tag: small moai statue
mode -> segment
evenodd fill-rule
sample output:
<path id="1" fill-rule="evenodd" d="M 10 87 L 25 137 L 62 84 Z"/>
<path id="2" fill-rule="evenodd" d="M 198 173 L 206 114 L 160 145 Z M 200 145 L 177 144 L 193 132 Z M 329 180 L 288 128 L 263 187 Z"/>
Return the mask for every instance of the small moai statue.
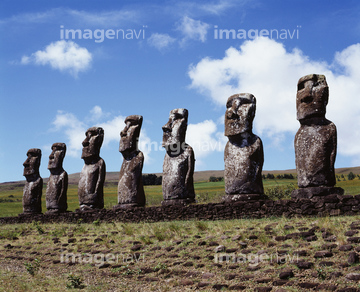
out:
<path id="1" fill-rule="evenodd" d="M 126 117 L 125 122 L 126 125 L 120 134 L 121 139 L 120 140 L 119 152 L 123 155 L 123 161 L 120 172 L 120 177 L 118 185 L 118 205 L 114 207 L 114 209 L 121 208 L 130 208 L 134 207 L 145 206 L 145 194 L 142 179 L 142 171 L 144 160 L 144 155 L 138 148 L 138 141 L 142 124 L 143 118 L 141 115 L 133 115 Z"/>
<path id="2" fill-rule="evenodd" d="M 264 159 L 262 140 L 252 132 L 253 122 L 255 116 L 256 106 L 256 99 L 252 94 L 246 93 L 241 93 L 230 96 L 227 100 L 225 118 L 225 135 L 229 140 L 226 145 L 224 153 L 224 157 L 225 169 L 224 173 L 225 187 L 225 194 L 224 201 L 227 202 L 268 199 L 264 194 L 262 179 L 262 170 Z"/>
<path id="3" fill-rule="evenodd" d="M 43 179 L 40 177 L 39 170 L 41 159 L 41 149 L 33 148 L 28 150 L 27 154 L 27 158 L 23 164 L 24 168 L 23 174 L 26 179 L 26 181 L 23 192 L 23 201 L 22 199 L 23 207 L 23 214 L 34 214 L 42 212 L 41 202 L 43 183 Z"/>
<path id="4" fill-rule="evenodd" d="M 325 118 L 327 104 L 329 97 L 329 88 L 324 75 L 310 74 L 299 79 L 297 87 L 296 105 L 297 111 L 297 118 L 300 123 L 300 127 L 295 137 L 294 145 L 295 149 L 296 165 L 299 189 L 292 191 L 292 198 L 296 199 L 305 198 L 310 198 L 314 196 L 325 196 L 331 194 L 337 194 L 342 195 L 344 192 L 342 188 L 334 187 L 336 182 L 334 166 L 335 162 L 337 147 L 337 135 L 336 126 L 330 121 Z"/>
<path id="5" fill-rule="evenodd" d="M 180 109 L 175 109 L 170 112 L 169 121 L 162 127 L 163 131 L 163 139 L 162 146 L 165 148 L 166 152 L 163 164 L 163 175 L 162 182 L 163 200 L 162 205 L 167 206 L 165 205 L 187 204 L 195 202 L 195 195 L 193 178 L 195 163 L 194 151 L 193 151 L 192 147 L 185 143 L 185 139 L 188 119 L 188 109 L 178 108 Z"/>
<path id="6" fill-rule="evenodd" d="M 66 152 L 66 143 L 55 143 L 51 147 L 52 151 L 49 157 L 48 168 L 50 172 L 50 175 L 46 190 L 46 203 L 47 213 L 57 213 L 66 212 L 68 206 L 67 203 L 68 174 L 63 168 L 63 162 Z"/>
<path id="7" fill-rule="evenodd" d="M 82 143 L 83 147 L 81 157 L 84 161 L 84 166 L 80 174 L 80 178 L 78 186 L 78 195 L 80 207 L 82 211 L 94 209 L 102 209 L 104 206 L 104 198 L 103 189 L 106 173 L 106 168 L 104 160 L 100 156 L 100 148 L 101 148 L 104 136 L 104 130 L 100 127 L 91 127 L 85 133 L 86 137 Z"/>

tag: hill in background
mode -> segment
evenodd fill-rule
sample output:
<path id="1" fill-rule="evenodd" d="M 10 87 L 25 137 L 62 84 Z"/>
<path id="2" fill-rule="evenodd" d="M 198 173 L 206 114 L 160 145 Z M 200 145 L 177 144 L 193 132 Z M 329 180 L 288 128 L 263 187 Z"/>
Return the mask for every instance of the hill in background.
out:
<path id="1" fill-rule="evenodd" d="M 194 182 L 204 181 L 208 181 L 210 176 L 217 177 L 224 177 L 224 170 L 210 170 L 206 171 L 196 171 L 194 174 Z M 353 172 L 355 175 L 360 174 L 360 166 L 356 167 L 338 168 L 336 170 L 336 174 L 347 174 Z M 106 172 L 106 184 L 114 184 L 118 182 L 119 178 L 119 172 Z M 281 174 L 291 174 L 296 175 L 296 169 L 289 169 L 287 170 L 270 170 L 272 171 L 264 170 L 262 173 L 266 175 L 268 173 L 276 175 Z M 2 190 L 8 186 L 12 188 L 22 186 L 25 184 L 25 180 L 20 181 L 0 183 L 1 189 Z M 76 185 L 78 184 L 80 173 L 69 174 L 69 184 Z M 158 176 L 162 176 L 162 173 L 154 173 Z M 43 178 L 46 184 L 49 178 Z"/>

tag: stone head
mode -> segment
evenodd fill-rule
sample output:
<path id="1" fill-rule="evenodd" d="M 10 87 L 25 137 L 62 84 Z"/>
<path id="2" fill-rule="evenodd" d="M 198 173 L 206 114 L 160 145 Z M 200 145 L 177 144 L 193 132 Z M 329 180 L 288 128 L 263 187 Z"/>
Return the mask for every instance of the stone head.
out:
<path id="1" fill-rule="evenodd" d="M 41 149 L 34 148 L 27 150 L 27 158 L 23 164 L 24 168 L 24 170 L 23 174 L 25 177 L 28 176 L 37 175 L 39 174 L 39 170 L 41 158 Z"/>
<path id="2" fill-rule="evenodd" d="M 162 127 L 163 131 L 163 138 L 162 147 L 166 147 L 177 144 L 181 144 L 185 142 L 185 138 L 187 126 L 188 114 L 188 110 L 183 108 L 175 109 L 171 111 L 170 110 L 169 121 Z"/>
<path id="3" fill-rule="evenodd" d="M 119 150 L 121 152 L 130 151 L 130 152 L 138 149 L 138 141 L 142 124 L 144 118 L 140 115 L 131 115 L 125 118 L 125 125 L 124 129 L 120 132 L 120 138 L 121 136 Z"/>
<path id="4" fill-rule="evenodd" d="M 252 132 L 252 128 L 253 120 L 255 115 L 256 107 L 256 98 L 252 94 L 248 93 L 241 93 L 230 96 L 227 101 L 226 107 L 227 107 L 225 115 L 225 136 L 234 136 L 246 132 Z"/>
<path id="5" fill-rule="evenodd" d="M 85 135 L 86 137 L 82 143 L 83 147 L 82 154 L 81 158 L 83 159 L 99 157 L 100 153 L 100 149 L 102 145 L 104 137 L 104 130 L 100 127 L 91 127 L 86 131 Z"/>
<path id="6" fill-rule="evenodd" d="M 62 169 L 63 160 L 65 156 L 66 152 L 66 144 L 64 143 L 54 143 L 51 148 L 53 150 L 52 151 L 49 157 L 48 168 L 49 169 Z"/>
<path id="7" fill-rule="evenodd" d="M 328 103 L 329 91 L 325 76 L 316 74 L 311 74 L 300 78 L 298 82 L 297 89 L 296 108 L 297 106 L 297 119 L 300 121 L 308 118 L 319 117 L 325 117 L 326 111 L 326 107 Z"/>

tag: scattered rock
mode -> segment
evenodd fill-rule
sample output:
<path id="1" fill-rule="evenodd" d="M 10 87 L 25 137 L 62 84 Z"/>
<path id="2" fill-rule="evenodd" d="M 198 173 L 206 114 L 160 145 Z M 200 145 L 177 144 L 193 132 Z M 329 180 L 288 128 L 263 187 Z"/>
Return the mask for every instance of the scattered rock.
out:
<path id="1" fill-rule="evenodd" d="M 306 282 L 301 282 L 303 283 L 299 283 L 298 286 L 300 286 L 302 288 L 308 289 L 312 289 L 318 286 L 320 284 L 316 283 Z"/>
<path id="2" fill-rule="evenodd" d="M 276 280 L 272 283 L 274 287 L 275 286 L 282 286 L 288 283 L 288 280 L 283 279 L 285 280 L 283 280 L 279 279 L 281 280 Z"/>
<path id="3" fill-rule="evenodd" d="M 246 248 L 248 244 L 245 242 L 239 242 L 239 244 L 242 249 Z"/>
<path id="4" fill-rule="evenodd" d="M 194 283 L 192 280 L 188 279 L 181 279 L 180 281 L 180 285 L 185 286 L 193 285 Z"/>
<path id="5" fill-rule="evenodd" d="M 324 251 L 317 251 L 314 256 L 314 258 L 318 258 L 331 257 L 333 256 L 333 253 L 327 250 L 322 250 Z"/>
<path id="6" fill-rule="evenodd" d="M 347 242 L 352 243 L 360 243 L 360 237 L 349 237 L 348 239 L 347 237 Z"/>
<path id="7" fill-rule="evenodd" d="M 360 231 L 356 230 L 351 230 L 346 232 L 345 231 L 345 236 L 351 237 L 358 233 Z"/>
<path id="8" fill-rule="evenodd" d="M 277 241 L 284 241 L 288 239 L 286 236 L 276 236 L 275 239 Z"/>
<path id="9" fill-rule="evenodd" d="M 202 278 L 205 279 L 209 279 L 214 277 L 215 275 L 216 274 L 205 272 L 207 273 L 203 273 Z"/>
<path id="10" fill-rule="evenodd" d="M 241 239 L 241 235 L 237 235 L 233 237 L 232 236 L 232 241 L 236 241 Z"/>
<path id="11" fill-rule="evenodd" d="M 231 290 L 245 290 L 246 288 L 246 286 L 240 285 L 231 285 L 233 286 L 229 286 L 228 289 Z"/>
<path id="12" fill-rule="evenodd" d="M 339 245 L 339 250 L 342 251 L 349 251 L 353 249 L 353 246 L 351 245 L 341 245 L 340 247 Z"/>
<path id="13" fill-rule="evenodd" d="M 203 282 L 199 282 L 197 286 L 198 287 L 200 288 L 205 287 L 209 285 L 209 283 Z"/>
<path id="14" fill-rule="evenodd" d="M 260 278 L 255 280 L 255 282 L 260 283 L 267 283 L 271 281 L 273 279 L 268 277 L 266 278 Z"/>
<path id="15" fill-rule="evenodd" d="M 134 245 L 129 249 L 132 251 L 138 251 L 144 247 L 140 244 L 136 244 Z"/>
<path id="16" fill-rule="evenodd" d="M 336 285 L 326 284 L 321 284 L 319 285 L 314 289 L 318 291 L 324 291 L 322 290 L 329 291 L 334 291 L 338 288 L 337 287 Z"/>
<path id="17" fill-rule="evenodd" d="M 237 274 L 227 274 L 224 276 L 225 280 L 232 280 L 236 278 L 237 276 Z"/>
<path id="18" fill-rule="evenodd" d="M 305 250 L 301 250 L 297 251 L 294 251 L 293 255 L 294 253 L 294 255 L 303 256 L 307 256 L 308 254 L 309 253 Z"/>
<path id="19" fill-rule="evenodd" d="M 288 270 L 280 272 L 279 277 L 281 279 L 288 279 L 295 276 L 294 275 L 294 274 L 292 270 Z"/>
<path id="20" fill-rule="evenodd" d="M 332 278 L 337 278 L 342 276 L 343 275 L 342 272 L 336 271 L 338 272 L 333 272 L 329 274 L 329 277 Z"/>
<path id="21" fill-rule="evenodd" d="M 351 265 L 359 262 L 359 257 L 357 253 L 353 251 L 349 253 L 348 259 L 347 261 L 349 265 Z"/>
<path id="22" fill-rule="evenodd" d="M 297 262 L 296 265 L 299 269 L 308 269 L 312 268 L 314 264 L 311 262 L 303 261 L 299 261 L 301 262 Z"/>
<path id="23" fill-rule="evenodd" d="M 349 280 L 355 281 L 359 281 L 360 279 L 360 274 L 358 273 L 350 273 L 346 275 L 345 274 L 345 278 L 347 278 Z"/>

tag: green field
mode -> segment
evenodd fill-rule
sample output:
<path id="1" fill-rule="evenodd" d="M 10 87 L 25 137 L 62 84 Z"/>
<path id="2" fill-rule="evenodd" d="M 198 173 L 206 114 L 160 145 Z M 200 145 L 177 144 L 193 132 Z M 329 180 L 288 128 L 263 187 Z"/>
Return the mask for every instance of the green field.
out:
<path id="1" fill-rule="evenodd" d="M 0 185 L 0 217 L 15 216 L 22 212 L 22 202 L 23 184 L 19 183 L 13 183 L 11 184 L 4 184 Z M 197 202 L 199 203 L 220 202 L 223 195 L 225 194 L 223 181 L 217 182 L 200 181 L 194 183 Z M 297 185 L 297 179 L 264 179 L 263 181 L 265 192 L 271 199 L 288 199 L 291 192 Z M 162 191 L 161 186 L 144 186 L 147 202 L 147 206 L 151 206 L 160 205 L 162 200 Z M 357 176 L 354 180 L 347 180 L 346 174 L 344 178 L 338 178 L 342 181 L 338 181 L 336 186 L 341 187 L 345 190 L 345 194 L 352 195 L 360 194 L 360 180 Z M 116 183 L 111 182 L 105 184 L 104 192 L 105 196 L 105 208 L 110 208 L 117 204 L 117 188 Z M 68 188 L 68 210 L 73 211 L 78 208 L 77 184 L 70 184 Z M 43 212 L 46 212 L 45 201 L 46 184 L 44 184 L 42 203 Z"/>

